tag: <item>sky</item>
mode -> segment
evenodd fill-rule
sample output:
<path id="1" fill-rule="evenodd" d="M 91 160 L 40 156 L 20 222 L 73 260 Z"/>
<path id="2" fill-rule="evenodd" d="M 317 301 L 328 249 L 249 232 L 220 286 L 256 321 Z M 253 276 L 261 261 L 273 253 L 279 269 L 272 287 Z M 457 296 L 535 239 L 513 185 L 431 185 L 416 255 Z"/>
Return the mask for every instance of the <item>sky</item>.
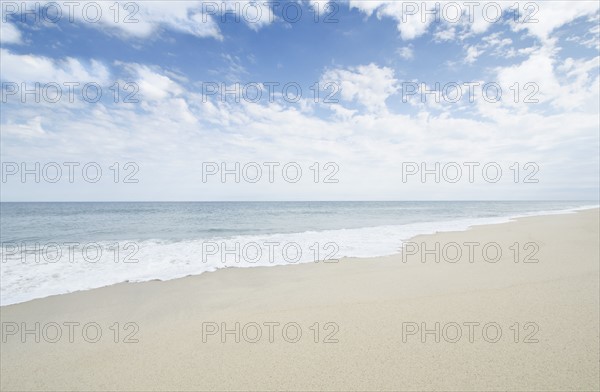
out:
<path id="1" fill-rule="evenodd" d="M 2 166 L 1 201 L 10 201 L 433 200 L 599 200 L 600 18 L 598 1 L 495 2 L 303 1 L 142 1 L 20 2 L 2 1 L 0 80 L 2 84 L 0 147 Z"/>

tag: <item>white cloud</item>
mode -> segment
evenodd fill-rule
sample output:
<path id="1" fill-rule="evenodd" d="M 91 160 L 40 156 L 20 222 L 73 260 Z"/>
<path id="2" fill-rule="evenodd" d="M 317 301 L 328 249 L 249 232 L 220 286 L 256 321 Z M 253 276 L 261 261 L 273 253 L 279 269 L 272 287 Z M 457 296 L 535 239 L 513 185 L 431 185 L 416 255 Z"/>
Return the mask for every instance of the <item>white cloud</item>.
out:
<path id="1" fill-rule="evenodd" d="M 467 52 L 464 61 L 464 63 L 469 64 L 474 64 L 477 59 L 483 52 L 479 50 L 476 46 L 468 46 L 467 48 Z"/>
<path id="2" fill-rule="evenodd" d="M 158 101 L 173 97 L 179 96 L 183 91 L 182 87 L 168 76 L 151 69 L 147 66 L 138 64 L 124 64 L 125 68 L 134 76 L 136 84 L 138 85 L 141 99 L 147 101 Z"/>
<path id="3" fill-rule="evenodd" d="M 103 86 L 109 82 L 110 76 L 110 71 L 105 65 L 98 61 L 92 59 L 88 62 L 84 63 L 77 59 L 70 57 L 58 60 L 43 56 L 14 54 L 7 49 L 2 48 L 0 51 L 2 59 L 2 80 L 10 82 L 15 82 L 19 83 L 23 82 L 56 83 L 62 84 L 66 82 L 75 82 L 83 84 L 94 82 Z"/>
<path id="4" fill-rule="evenodd" d="M 102 17 L 99 23 L 88 23 L 80 17 L 80 22 L 93 27 L 99 27 L 110 33 L 116 33 L 125 37 L 148 38 L 160 33 L 161 29 L 176 31 L 202 38 L 211 37 L 221 41 L 223 37 L 217 22 L 224 14 L 233 14 L 243 23 L 253 30 L 257 30 L 272 23 L 276 19 L 268 2 L 253 0 L 219 1 L 199 0 L 176 0 L 174 1 L 152 1 L 133 3 L 126 1 L 119 1 L 121 19 L 117 24 L 114 20 L 114 11 L 110 9 L 113 3 L 107 2 L 100 2 L 102 9 Z M 124 23 L 122 19 L 127 15 L 138 21 L 134 23 Z M 224 16 L 229 20 L 233 20 L 232 16 Z"/>
<path id="5" fill-rule="evenodd" d="M 483 11 L 491 6 L 498 7 L 500 14 L 512 5 L 507 2 L 497 2 L 491 1 L 477 2 L 475 7 L 471 8 L 466 3 L 451 1 L 425 1 L 421 2 L 409 1 L 374 1 L 350 0 L 349 5 L 351 9 L 356 8 L 369 16 L 375 13 L 378 18 L 388 17 L 394 19 L 397 23 L 397 28 L 403 40 L 411 40 L 425 34 L 436 19 L 443 23 L 445 27 L 437 29 L 436 36 L 439 40 L 447 40 L 455 36 L 455 28 L 460 27 L 464 29 L 470 29 L 473 33 L 478 34 L 485 32 L 492 24 L 502 22 L 494 20 L 494 11 L 489 11 L 485 17 Z M 438 10 L 436 16 L 428 11 Z"/>
<path id="6" fill-rule="evenodd" d="M 253 30 L 257 30 L 271 23 L 275 20 L 275 16 L 268 2 L 259 0 L 238 0 L 234 1 L 216 3 L 220 5 L 224 5 L 223 9 L 227 12 L 232 12 L 237 15 Z M 211 3 L 211 1 L 205 1 L 205 3 Z"/>
<path id="7" fill-rule="evenodd" d="M 512 40 L 509 38 L 501 38 L 502 34 L 501 32 L 498 32 L 491 34 L 482 38 L 482 41 L 493 47 L 503 47 L 512 44 Z"/>
<path id="8" fill-rule="evenodd" d="M 91 27 L 99 27 L 108 32 L 114 32 L 127 37 L 148 38 L 158 33 L 161 28 L 177 31 L 199 37 L 212 37 L 218 39 L 222 39 L 219 29 L 212 16 L 202 13 L 202 1 L 174 1 L 170 2 L 150 1 L 135 3 L 119 2 L 121 15 L 118 22 L 114 23 L 114 12 L 109 9 L 113 3 L 100 2 L 103 16 L 99 23 L 90 23 L 80 18 L 80 22 Z M 127 23 L 122 19 L 129 15 L 136 21 L 132 23 Z M 126 4 L 134 4 L 134 7 Z"/>
<path id="9" fill-rule="evenodd" d="M 532 91 L 538 89 L 534 98 L 542 103 L 552 101 L 557 95 L 561 88 L 560 84 L 554 72 L 555 60 L 555 49 L 548 46 L 544 46 L 535 51 L 525 60 L 518 64 L 505 67 L 500 67 L 496 68 L 497 81 L 502 86 L 506 97 L 510 94 L 515 95 L 514 89 L 515 83 L 518 83 L 519 97 L 516 99 L 507 99 L 505 103 L 512 106 L 516 106 L 530 94 L 524 91 L 526 84 L 532 84 L 535 86 L 528 89 Z"/>
<path id="10" fill-rule="evenodd" d="M 0 44 L 22 44 L 22 40 L 21 33 L 18 28 L 9 22 L 5 22 L 3 17 L 0 23 Z"/>
<path id="11" fill-rule="evenodd" d="M 157 101 L 145 100 L 138 105 L 90 105 L 67 111 L 27 104 L 9 108 L 12 118 L 31 118 L 28 113 L 36 111 L 38 119 L 11 125 L 10 135 L 3 133 L 3 159 L 19 161 L 33 157 L 38 161 L 85 161 L 112 162 L 135 161 L 140 167 L 140 186 L 125 188 L 109 185 L 93 194 L 96 200 L 133 199 L 200 200 L 241 198 L 284 199 L 321 198 L 328 199 L 387 198 L 391 199 L 421 197 L 431 191 L 458 198 L 491 198 L 508 197 L 515 192 L 524 197 L 548 197 L 548 190 L 567 184 L 580 173 L 597 173 L 597 108 L 586 108 L 577 112 L 567 110 L 548 115 L 525 111 L 506 110 L 501 104 L 488 105 L 482 117 L 461 118 L 457 110 L 437 117 L 425 108 L 417 115 L 401 115 L 386 110 L 354 111 L 337 104 L 332 105 L 333 116 L 325 118 L 299 110 L 297 106 L 283 102 L 253 104 L 246 102 L 235 104 L 214 100 L 204 103 L 196 92 L 174 82 L 165 71 L 152 66 L 129 64 L 123 68 L 138 75 L 141 81 L 156 84 L 156 90 L 146 90 Z M 403 184 L 400 178 L 402 162 L 411 161 L 447 162 L 496 161 L 507 167 L 523 160 L 537 162 L 544 174 L 543 182 L 523 193 L 521 185 L 509 183 L 486 187 L 439 185 L 427 189 L 427 184 Z M 327 188 L 310 182 L 297 184 L 280 183 L 264 186 L 204 184 L 200 181 L 202 161 L 265 162 L 308 162 L 307 167 L 316 162 L 337 162 L 343 181 Z M 397 85 L 392 71 L 372 64 L 366 66 L 326 71 L 348 84 L 345 99 L 357 101 L 373 109 L 381 109 L 384 101 L 393 91 L 384 87 Z M 579 84 L 589 82 L 585 75 L 595 68 L 596 60 L 580 63 L 573 59 L 559 64 L 560 72 Z M 537 66 L 548 73 L 545 59 L 534 58 L 521 69 L 528 72 Z M 566 164 L 555 172 L 557 148 L 566 162 L 580 162 L 574 166 Z M 560 149 L 565 142 L 575 140 L 581 146 L 578 150 Z M 30 135 L 39 135 L 39 118 L 44 118 L 43 141 Z M 585 181 L 585 188 L 598 182 L 592 174 Z M 12 198 L 18 195 L 4 190 L 3 197 Z M 19 192 L 19 187 L 12 187 L 10 192 Z"/>
<path id="12" fill-rule="evenodd" d="M 285 199 L 312 198 L 407 198 L 423 197 L 422 188 L 402 184 L 394 175 L 400 173 L 402 161 L 535 161 L 540 165 L 545 176 L 541 185 L 527 188 L 537 198 L 553 197 L 548 191 L 573 183 L 573 196 L 579 197 L 578 189 L 597 186 L 598 148 L 597 120 L 599 58 L 578 59 L 574 58 L 560 59 L 552 38 L 519 51 L 523 57 L 517 64 L 491 69 L 491 78 L 501 84 L 506 102 L 488 103 L 478 99 L 475 105 L 416 105 L 417 114 L 397 114 L 385 102 L 399 90 L 394 69 L 373 64 L 327 69 L 321 77 L 322 82 L 339 82 L 341 103 L 292 105 L 279 98 L 273 103 L 222 102 L 214 96 L 206 103 L 185 75 L 152 65 L 117 63 L 112 73 L 122 71 L 139 83 L 141 100 L 140 104 L 90 105 L 62 107 L 27 104 L 3 107 L 2 120 L 3 159 L 63 161 L 73 160 L 136 161 L 145 175 L 139 188 L 108 188 L 106 199 L 227 199 L 232 197 Z M 346 181 L 325 189 L 314 184 L 253 187 L 248 194 L 245 188 L 219 188 L 200 183 L 200 169 L 202 161 L 335 161 Z M 70 58 L 57 59 L 41 56 L 17 54 L 2 48 L 2 80 L 50 82 L 68 80 L 109 82 L 111 71 L 99 61 Z M 437 195 L 461 198 L 503 198 L 517 194 L 524 197 L 523 188 L 513 184 L 513 188 L 486 187 L 478 193 L 467 187 L 433 187 Z M 483 38 L 477 45 L 465 46 L 467 61 L 475 61 L 482 54 L 511 49 L 512 41 L 494 32 Z M 523 104 L 523 85 L 532 81 L 540 87 L 536 96 L 544 105 Z M 169 27 L 165 21 L 138 32 L 140 37 Z M 230 72 L 243 74 L 239 59 L 230 56 Z M 520 82 L 521 102 L 513 102 L 510 87 Z M 374 12 L 386 2 L 371 2 L 364 6 Z M 398 55 L 412 54 L 412 45 L 399 49 Z M 563 148 L 565 143 L 576 143 L 577 148 Z M 439 30 L 441 38 L 449 30 Z M 323 115 L 323 107 L 332 109 Z M 98 201 L 104 196 L 93 194 Z"/>
<path id="13" fill-rule="evenodd" d="M 402 47 L 397 50 L 398 55 L 404 59 L 406 60 L 410 60 L 414 58 L 414 52 L 412 46 L 405 46 L 407 47 Z"/>
<path id="14" fill-rule="evenodd" d="M 392 3 L 388 0 L 374 0 L 370 1 L 358 0 L 350 0 L 349 5 L 351 9 L 356 8 L 363 12 L 369 16 L 371 16 L 377 9 L 390 3 Z"/>
<path id="15" fill-rule="evenodd" d="M 379 18 L 387 17 L 394 19 L 397 23 L 397 28 L 403 40 L 411 40 L 425 34 L 436 19 L 442 22 L 434 33 L 436 38 L 441 41 L 452 39 L 456 36 L 456 27 L 463 30 L 462 39 L 471 34 L 481 34 L 487 31 L 492 25 L 506 23 L 497 15 L 515 15 L 514 2 L 505 1 L 459 2 L 447 0 L 415 2 L 411 1 L 375 0 L 377 1 L 350 0 L 348 5 L 351 9 L 355 8 L 369 16 L 375 14 Z M 515 22 L 513 17 L 510 23 L 515 31 L 525 30 L 542 40 L 546 40 L 554 30 L 579 17 L 597 14 L 600 6 L 597 1 L 553 1 L 543 2 L 518 3 L 521 15 L 530 17 L 525 24 L 523 20 Z M 426 11 L 438 9 L 436 17 Z M 460 18 L 457 12 L 461 12 Z"/>
<path id="16" fill-rule="evenodd" d="M 110 2 L 104 1 L 85 1 L 77 2 L 72 14 L 77 22 L 84 26 L 99 29 L 108 34 L 115 35 L 125 39 L 130 38 L 146 39 L 155 37 L 163 30 L 168 30 L 180 32 L 202 38 L 213 38 L 219 40 L 223 38 L 217 22 L 221 15 L 227 13 L 233 13 L 244 23 L 252 29 L 257 30 L 271 23 L 275 18 L 268 2 L 252 0 L 220 1 L 191 0 L 129 2 L 125 1 Z M 90 17 L 86 17 L 83 8 L 87 7 Z M 41 1 L 40 6 L 53 2 L 51 1 Z M 100 19 L 94 22 L 95 14 L 100 14 Z M 115 9 L 114 4 L 120 5 Z M 67 19 L 68 14 L 62 16 Z"/>
<path id="17" fill-rule="evenodd" d="M 27 138 L 42 137 L 46 135 L 46 131 L 43 129 L 41 116 L 36 116 L 29 119 L 22 123 L 18 123 L 10 122 L 2 125 L 2 131 L 3 135 L 8 136 L 13 136 Z"/>
<path id="18" fill-rule="evenodd" d="M 220 55 L 227 64 L 226 70 L 220 69 L 214 72 L 220 74 L 224 72 L 225 76 L 230 82 L 234 82 L 242 80 L 242 78 L 248 74 L 247 69 L 243 66 L 242 61 L 238 56 L 227 54 Z"/>
<path id="19" fill-rule="evenodd" d="M 395 79 L 393 69 L 386 67 L 379 67 L 372 63 L 368 65 L 363 65 L 346 69 L 331 69 L 326 71 L 321 78 L 322 83 L 333 82 L 337 84 L 341 89 L 340 93 L 343 100 L 348 101 L 356 101 L 365 107 L 368 111 L 375 112 L 386 110 L 386 99 L 398 91 L 397 79 Z"/>
<path id="20" fill-rule="evenodd" d="M 531 12 L 531 23 L 522 23 L 512 22 L 512 26 L 515 31 L 526 30 L 531 34 L 545 41 L 550 38 L 551 33 L 558 28 L 580 17 L 597 14 L 600 9 L 600 3 L 593 1 L 553 1 L 549 2 L 534 2 L 535 8 L 531 8 L 529 12 L 524 13 L 528 16 Z"/>
<path id="21" fill-rule="evenodd" d="M 590 18 L 590 22 L 594 22 L 596 24 L 591 28 L 583 35 L 579 34 L 570 36 L 566 38 L 566 42 L 575 42 L 583 46 L 588 48 L 592 48 L 600 52 L 600 15 L 597 15 L 594 19 Z"/>
<path id="22" fill-rule="evenodd" d="M 438 28 L 436 32 L 434 33 L 434 37 L 436 41 L 451 41 L 455 39 L 456 35 L 456 29 L 455 27 L 451 27 L 449 28 Z"/>
<path id="23" fill-rule="evenodd" d="M 572 110 L 576 109 L 581 110 L 587 107 L 589 111 L 600 106 L 599 90 L 600 84 L 599 70 L 600 66 L 600 56 L 588 60 L 584 59 L 576 59 L 568 58 L 556 67 L 561 87 L 556 96 L 553 104 L 561 109 Z"/>

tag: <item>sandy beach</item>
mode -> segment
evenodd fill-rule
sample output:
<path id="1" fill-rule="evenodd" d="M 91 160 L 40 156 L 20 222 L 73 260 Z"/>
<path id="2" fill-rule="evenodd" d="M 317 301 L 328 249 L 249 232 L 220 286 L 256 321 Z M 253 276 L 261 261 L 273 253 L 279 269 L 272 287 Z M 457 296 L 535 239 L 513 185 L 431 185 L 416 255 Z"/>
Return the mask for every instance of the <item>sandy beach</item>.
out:
<path id="1" fill-rule="evenodd" d="M 127 283 L 2 307 L 1 390 L 447 390 L 476 391 L 489 390 L 590 391 L 599 389 L 599 209 L 567 214 L 529 217 L 502 224 L 475 227 L 467 231 L 442 233 L 410 239 L 403 255 L 366 259 L 343 259 L 336 263 L 317 263 L 261 268 L 234 268 L 165 282 Z"/>

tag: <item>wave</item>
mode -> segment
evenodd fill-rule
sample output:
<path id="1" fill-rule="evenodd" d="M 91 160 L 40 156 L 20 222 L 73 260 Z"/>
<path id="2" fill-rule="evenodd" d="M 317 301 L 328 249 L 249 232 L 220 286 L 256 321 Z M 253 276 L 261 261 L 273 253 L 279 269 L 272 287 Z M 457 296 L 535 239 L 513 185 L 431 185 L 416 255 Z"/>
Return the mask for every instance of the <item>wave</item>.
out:
<path id="1" fill-rule="evenodd" d="M 123 282 L 140 282 L 152 280 L 169 280 L 230 267 L 244 268 L 317 262 L 333 263 L 344 257 L 375 257 L 392 255 L 400 252 L 404 242 L 418 235 L 468 230 L 471 226 L 503 223 L 519 217 L 571 213 L 599 206 L 591 205 L 564 210 L 531 212 L 516 215 L 479 218 L 468 218 L 449 221 L 437 221 L 359 228 L 258 235 L 242 235 L 226 237 L 173 241 L 157 239 L 140 241 L 128 240 L 115 242 L 71 243 L 56 243 L 37 247 L 33 245 L 3 244 L 1 252 L 2 268 L 0 299 L 2 306 L 48 296 L 101 287 Z"/>

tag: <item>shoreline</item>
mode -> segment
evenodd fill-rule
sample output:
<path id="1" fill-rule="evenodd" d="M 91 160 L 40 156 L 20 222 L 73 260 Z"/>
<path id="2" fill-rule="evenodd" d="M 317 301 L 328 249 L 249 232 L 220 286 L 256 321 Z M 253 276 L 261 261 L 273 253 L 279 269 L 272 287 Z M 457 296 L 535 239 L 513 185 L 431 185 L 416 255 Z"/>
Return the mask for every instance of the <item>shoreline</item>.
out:
<path id="1" fill-rule="evenodd" d="M 598 390 L 599 365 L 599 209 L 569 214 L 528 217 L 502 224 L 473 227 L 466 231 L 417 236 L 410 242 L 426 244 L 426 249 L 464 243 L 497 244 L 504 252 L 498 260 L 489 263 L 479 254 L 472 263 L 465 252 L 458 262 L 428 259 L 423 263 L 418 252 L 405 261 L 398 255 L 366 259 L 346 259 L 336 264 L 311 263 L 275 268 L 234 268 L 174 280 L 115 285 L 1 307 L 2 322 L 32 330 L 39 322 L 40 342 L 34 342 L 35 332 L 23 337 L 22 330 L 6 336 L 1 349 L 2 390 L 175 390 L 545 390 Z M 83 335 L 83 326 L 96 323 L 103 335 L 94 344 L 94 329 Z M 523 245 L 537 244 L 536 263 L 524 263 L 530 252 Z M 62 338 L 57 342 L 48 342 L 55 336 L 52 322 L 62 327 Z M 70 343 L 65 322 L 79 323 Z M 510 248 L 516 242 L 521 245 L 517 263 Z M 463 335 L 455 342 L 457 330 Z M 123 342 L 132 337 L 138 342 Z M 499 327 L 500 337 L 493 333 Z"/>
<path id="2" fill-rule="evenodd" d="M 34 298 L 19 302 L 16 302 L 4 305 L 0 305 L 0 309 L 7 307 L 47 298 L 58 296 L 69 295 L 76 293 L 101 289 L 123 284 L 138 284 L 150 282 L 165 282 L 193 277 L 216 272 L 233 268 L 239 268 L 243 269 L 252 268 L 267 268 L 319 263 L 314 261 L 304 261 L 300 263 L 260 265 L 236 266 L 229 266 L 219 267 L 214 270 L 209 270 L 194 274 L 188 274 L 184 276 L 172 277 L 163 279 L 159 278 L 155 278 L 146 280 L 129 280 L 117 282 L 107 285 L 76 290 L 65 293 L 53 294 L 46 296 Z M 498 219 L 498 222 L 488 223 L 478 223 L 466 226 L 461 229 L 438 230 L 422 234 L 418 234 L 401 241 L 405 243 L 409 242 L 418 237 L 434 235 L 442 233 L 452 233 L 467 232 L 475 228 L 479 227 L 500 225 L 529 218 L 570 214 L 576 214 L 583 211 L 600 210 L 600 206 L 584 206 L 563 210 L 534 212 L 523 215 L 513 215 L 501 217 L 482 218 L 478 218 L 479 220 L 490 219 Z M 355 260 L 392 257 L 401 255 L 401 247 L 394 253 L 371 256 L 344 256 L 339 258 L 339 262 L 343 262 L 349 260 Z"/>

